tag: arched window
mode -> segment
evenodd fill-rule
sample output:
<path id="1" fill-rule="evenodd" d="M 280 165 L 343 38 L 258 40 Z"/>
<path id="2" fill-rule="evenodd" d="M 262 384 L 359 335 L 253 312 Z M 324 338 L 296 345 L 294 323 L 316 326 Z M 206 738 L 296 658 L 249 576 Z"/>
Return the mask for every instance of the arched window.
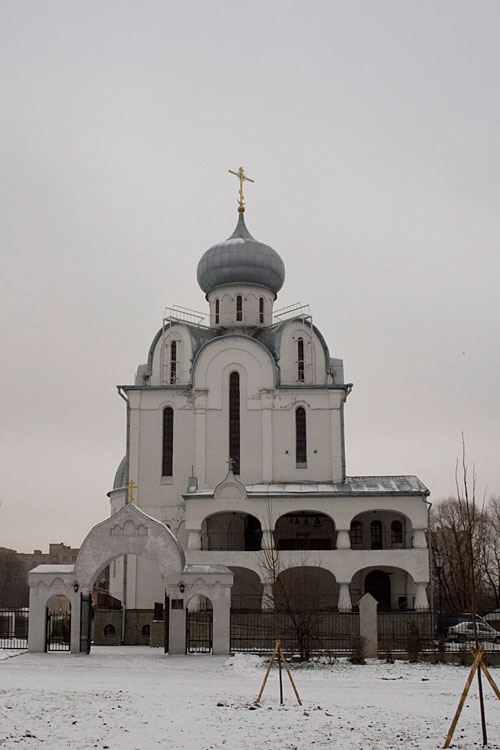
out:
<path id="1" fill-rule="evenodd" d="M 218 298 L 215 301 L 215 324 L 219 324 L 220 320 L 220 302 Z"/>
<path id="2" fill-rule="evenodd" d="M 162 476 L 167 477 L 173 477 L 173 429 L 174 415 L 172 407 L 166 407 L 163 412 L 163 445 L 162 468 Z"/>
<path id="3" fill-rule="evenodd" d="M 380 521 L 376 520 L 371 523 L 371 549 L 382 549 L 382 525 Z"/>
<path id="4" fill-rule="evenodd" d="M 359 521 L 353 521 L 351 524 L 350 535 L 351 541 L 351 545 L 362 545 L 362 523 Z"/>
<path id="5" fill-rule="evenodd" d="M 174 339 L 170 346 L 170 384 L 176 383 L 177 379 L 177 343 Z"/>
<path id="6" fill-rule="evenodd" d="M 238 372 L 233 372 L 230 374 L 229 387 L 229 455 L 233 462 L 233 472 L 236 476 L 240 474 L 240 381 Z"/>
<path id="7" fill-rule="evenodd" d="M 299 337 L 297 341 L 297 380 L 300 382 L 304 382 L 304 375 L 305 371 L 304 364 L 304 341 L 302 337 Z"/>
<path id="8" fill-rule="evenodd" d="M 110 636 L 111 635 L 115 635 L 115 627 L 111 624 L 107 624 L 104 628 L 104 635 Z"/>
<path id="9" fill-rule="evenodd" d="M 150 625 L 148 624 L 146 624 L 142 626 L 142 630 L 141 631 L 142 635 L 147 636 L 151 635 L 150 634 Z"/>
<path id="10" fill-rule="evenodd" d="M 296 411 L 296 464 L 297 468 L 305 468 L 307 465 L 307 452 L 306 429 L 306 413 L 304 407 L 299 407 Z"/>
<path id="11" fill-rule="evenodd" d="M 403 544 L 403 527 L 401 521 L 397 520 L 393 520 L 391 524 L 391 544 Z"/>
<path id="12" fill-rule="evenodd" d="M 263 324 L 264 322 L 264 298 L 260 296 L 259 301 L 259 323 Z"/>
<path id="13" fill-rule="evenodd" d="M 242 313 L 242 297 L 241 295 L 237 295 L 236 300 L 236 320 L 241 322 L 243 318 Z"/>

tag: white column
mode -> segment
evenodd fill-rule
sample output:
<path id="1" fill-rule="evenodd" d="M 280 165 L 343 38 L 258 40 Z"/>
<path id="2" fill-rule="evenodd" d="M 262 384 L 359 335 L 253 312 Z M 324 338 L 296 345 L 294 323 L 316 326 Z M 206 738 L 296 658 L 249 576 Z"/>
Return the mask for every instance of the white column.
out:
<path id="1" fill-rule="evenodd" d="M 201 550 L 202 546 L 201 539 L 201 535 L 199 530 L 189 530 L 188 545 L 188 550 Z"/>
<path id="2" fill-rule="evenodd" d="M 268 581 L 263 584 L 262 609 L 274 609 L 274 598 L 273 585 L 271 581 Z"/>
<path id="3" fill-rule="evenodd" d="M 422 528 L 418 529 L 413 529 L 413 548 L 418 549 L 427 549 L 427 542 L 426 538 L 425 529 Z"/>
<path id="4" fill-rule="evenodd" d="M 263 550 L 268 549 L 274 549 L 274 542 L 272 529 L 264 529 L 263 532 L 261 546 Z"/>
<path id="5" fill-rule="evenodd" d="M 427 594 L 427 582 L 416 582 L 416 588 L 415 609 L 420 610 L 428 610 L 429 608 Z"/>
<path id="6" fill-rule="evenodd" d="M 337 549 L 351 549 L 350 535 L 349 530 L 345 529 L 338 529 L 337 540 L 336 545 Z"/>
<path id="7" fill-rule="evenodd" d="M 195 474 L 198 478 L 198 486 L 204 488 L 206 484 L 205 473 L 205 434 L 206 428 L 205 409 L 196 409 L 195 416 Z"/>
<path id="8" fill-rule="evenodd" d="M 273 474 L 272 447 L 272 394 L 266 392 L 261 394 L 262 416 L 262 465 L 263 469 L 262 478 L 263 482 L 271 482 Z"/>
<path id="9" fill-rule="evenodd" d="M 339 586 L 340 586 L 339 596 L 338 603 L 338 607 L 339 611 L 351 611 L 352 608 L 348 582 L 340 582 Z"/>

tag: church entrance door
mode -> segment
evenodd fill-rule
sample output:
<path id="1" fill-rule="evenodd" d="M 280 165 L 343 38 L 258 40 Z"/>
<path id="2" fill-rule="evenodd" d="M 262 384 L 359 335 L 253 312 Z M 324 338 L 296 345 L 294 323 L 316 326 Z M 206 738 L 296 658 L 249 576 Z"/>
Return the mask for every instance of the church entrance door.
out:
<path id="1" fill-rule="evenodd" d="M 374 570 L 367 574 L 365 581 L 365 593 L 370 593 L 377 601 L 379 605 L 379 611 L 387 611 L 391 610 L 391 583 L 389 575 L 385 572 L 378 570 Z"/>

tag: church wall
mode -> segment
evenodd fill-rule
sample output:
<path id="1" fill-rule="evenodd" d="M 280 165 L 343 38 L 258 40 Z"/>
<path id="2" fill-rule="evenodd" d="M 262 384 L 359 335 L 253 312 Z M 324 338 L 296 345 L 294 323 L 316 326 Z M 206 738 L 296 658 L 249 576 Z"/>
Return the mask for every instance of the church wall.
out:
<path id="1" fill-rule="evenodd" d="M 326 363 L 324 349 L 318 337 L 311 327 L 294 319 L 285 324 L 281 337 L 279 356 L 280 375 L 282 384 L 289 384 L 298 382 L 298 339 L 303 338 L 304 356 L 304 372 L 303 383 L 308 384 L 314 384 L 321 385 L 329 382 L 326 373 Z"/>
<path id="2" fill-rule="evenodd" d="M 221 286 L 208 295 L 210 314 L 210 326 L 216 328 L 236 328 L 245 326 L 261 328 L 272 324 L 272 314 L 275 295 L 266 288 L 255 285 L 234 284 Z M 236 298 L 240 294 L 242 298 L 241 322 L 236 319 Z M 264 299 L 264 320 L 261 324 L 259 302 L 260 297 Z M 219 299 L 219 323 L 216 322 L 216 299 Z"/>
<path id="3" fill-rule="evenodd" d="M 165 326 L 164 334 L 160 336 L 156 344 L 153 354 L 150 381 L 150 385 L 167 384 L 171 383 L 171 345 L 172 341 L 176 341 L 177 346 L 176 361 L 176 383 L 186 384 L 190 382 L 190 373 L 192 354 L 192 344 L 190 335 L 188 329 L 183 325 L 179 323 L 174 323 L 170 326 L 167 322 Z"/>
<path id="4" fill-rule="evenodd" d="M 343 481 L 343 444 L 341 410 L 341 401 L 344 395 L 342 390 L 326 390 L 312 391 L 295 389 L 281 391 L 275 394 L 272 416 L 273 446 L 273 481 L 330 481 L 339 482 Z M 296 434 L 295 415 L 297 407 L 304 407 L 306 415 L 307 468 L 296 468 Z"/>

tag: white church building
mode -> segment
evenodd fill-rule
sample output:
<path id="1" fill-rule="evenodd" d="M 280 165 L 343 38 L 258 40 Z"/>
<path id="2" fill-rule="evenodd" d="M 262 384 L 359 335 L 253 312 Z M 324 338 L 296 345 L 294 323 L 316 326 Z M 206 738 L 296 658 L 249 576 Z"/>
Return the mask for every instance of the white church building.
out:
<path id="1" fill-rule="evenodd" d="M 283 597 L 299 606 L 308 604 L 327 610 L 350 611 L 365 593 L 372 593 L 382 610 L 428 609 L 429 564 L 426 533 L 428 525 L 429 491 L 416 476 L 345 476 L 344 409 L 353 385 L 344 382 L 342 360 L 331 356 L 328 345 L 306 307 L 298 305 L 279 310 L 275 303 L 286 278 L 283 260 L 273 248 L 253 238 L 246 226 L 241 189 L 237 225 L 230 237 L 210 247 L 199 260 L 197 278 L 208 305 L 208 315 L 177 307 L 168 309 L 132 384 L 118 386 L 127 410 L 126 454 L 116 473 L 113 489 L 109 493 L 112 515 L 120 511 L 132 498 L 137 508 L 166 525 L 181 544 L 187 565 L 201 572 L 223 564 L 233 572 L 232 606 L 255 609 L 278 606 Z M 155 602 L 164 602 L 165 579 L 147 558 L 131 554 L 111 561 L 110 592 L 129 610 L 152 610 Z"/>

